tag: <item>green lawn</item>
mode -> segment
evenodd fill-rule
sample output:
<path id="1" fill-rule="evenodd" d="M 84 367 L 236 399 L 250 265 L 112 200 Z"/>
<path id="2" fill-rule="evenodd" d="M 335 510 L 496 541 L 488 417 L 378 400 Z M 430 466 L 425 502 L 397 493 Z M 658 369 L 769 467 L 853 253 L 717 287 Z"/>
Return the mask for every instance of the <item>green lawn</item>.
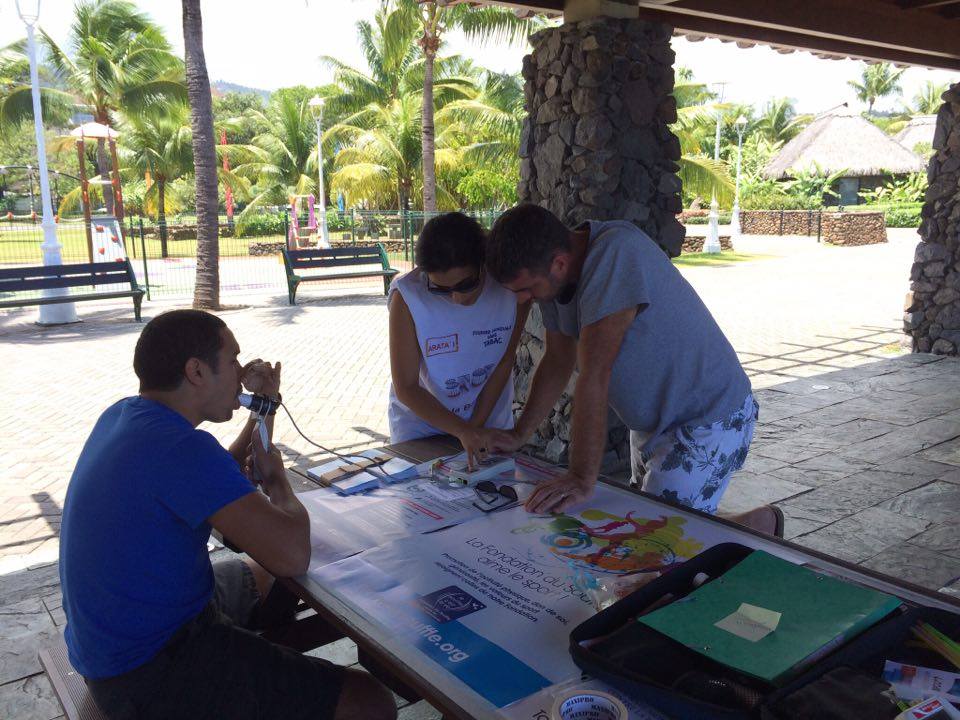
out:
<path id="1" fill-rule="evenodd" d="M 40 265 L 43 261 L 41 247 L 42 231 L 39 225 L 23 225 L 11 226 L 0 223 L 0 265 Z M 58 226 L 58 238 L 62 246 L 61 255 L 64 263 L 88 263 L 86 236 L 82 225 L 66 223 Z M 282 234 L 245 238 L 220 237 L 220 254 L 222 258 L 239 257 L 249 257 L 248 246 L 252 243 L 279 243 L 285 241 Z M 193 239 L 168 240 L 168 258 L 195 258 L 197 241 Z M 127 238 L 127 249 L 132 260 L 136 261 L 144 257 L 138 232 Z M 150 236 L 144 238 L 147 258 L 152 260 L 161 258 L 161 244 L 158 237 Z M 388 253 L 389 260 L 394 264 L 404 260 L 403 253 Z"/>
<path id="2" fill-rule="evenodd" d="M 719 254 L 701 253 L 684 254 L 671 260 L 675 265 L 689 267 L 725 267 L 736 263 L 767 259 L 772 256 L 760 254 L 753 254 L 725 251 Z"/>
<path id="3" fill-rule="evenodd" d="M 42 264 L 42 253 L 40 247 L 42 240 L 42 231 L 39 225 L 6 227 L 0 222 L 0 264 Z M 61 254 L 64 262 L 88 262 L 86 235 L 82 225 L 66 224 L 58 227 L 58 238 L 62 246 Z M 220 252 L 222 257 L 249 256 L 248 245 L 252 242 L 283 242 L 283 235 L 249 238 L 220 237 Z M 168 240 L 168 257 L 192 258 L 196 256 L 197 240 Z M 161 258 L 161 244 L 159 238 L 150 235 L 144 239 L 147 258 Z M 132 259 L 143 257 L 139 234 L 135 234 L 126 238 L 128 251 Z"/>

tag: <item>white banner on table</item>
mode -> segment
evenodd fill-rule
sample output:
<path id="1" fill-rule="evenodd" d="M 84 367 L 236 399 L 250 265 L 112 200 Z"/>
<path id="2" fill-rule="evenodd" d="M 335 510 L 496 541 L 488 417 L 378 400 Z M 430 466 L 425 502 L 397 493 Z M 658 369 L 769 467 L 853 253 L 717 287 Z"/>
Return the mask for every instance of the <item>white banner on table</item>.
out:
<path id="1" fill-rule="evenodd" d="M 661 571 L 676 566 L 715 544 L 732 539 L 727 528 L 701 519 L 672 513 L 670 509 L 640 496 L 599 485 L 593 499 L 562 515 L 532 516 L 519 507 L 488 515 L 439 532 L 402 539 L 310 573 L 311 578 L 331 589 L 393 631 L 408 635 L 417 648 L 499 708 L 556 683 L 568 681 L 581 675 L 568 654 L 569 632 L 594 613 L 590 598 L 576 588 L 571 579 L 578 570 L 600 575 Z"/>
<path id="2" fill-rule="evenodd" d="M 473 488 L 451 487 L 422 478 L 380 487 L 362 494 L 343 497 L 332 488 L 324 488 L 297 495 L 310 514 L 312 549 L 310 571 L 397 539 L 430 532 L 482 516 L 484 512 L 473 504 L 478 498 Z M 536 482 L 557 475 L 561 470 L 526 457 L 518 457 L 516 473 L 507 473 L 495 481 L 517 483 L 520 497 L 526 497 Z M 315 470 L 320 474 L 344 462 L 334 461 Z M 431 462 L 417 466 L 418 474 L 429 475 Z"/>

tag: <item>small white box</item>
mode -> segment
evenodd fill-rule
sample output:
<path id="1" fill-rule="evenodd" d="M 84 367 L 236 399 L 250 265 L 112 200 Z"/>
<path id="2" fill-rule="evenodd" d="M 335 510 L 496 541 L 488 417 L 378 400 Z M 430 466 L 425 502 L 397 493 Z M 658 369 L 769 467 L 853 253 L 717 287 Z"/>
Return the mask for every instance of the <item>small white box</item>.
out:
<path id="1" fill-rule="evenodd" d="M 492 455 L 482 460 L 476 462 L 473 470 L 468 469 L 468 463 L 465 455 L 461 455 L 446 462 L 443 469 L 450 481 L 472 487 L 479 482 L 496 478 L 502 474 L 507 473 L 514 474 L 516 467 L 514 457 L 496 455 Z"/>

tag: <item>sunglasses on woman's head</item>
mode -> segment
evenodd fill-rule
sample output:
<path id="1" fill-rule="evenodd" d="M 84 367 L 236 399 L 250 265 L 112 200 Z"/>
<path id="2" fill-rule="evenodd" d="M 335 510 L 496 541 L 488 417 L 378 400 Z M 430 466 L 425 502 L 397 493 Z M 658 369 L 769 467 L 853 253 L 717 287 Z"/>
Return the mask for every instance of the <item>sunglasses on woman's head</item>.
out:
<path id="1" fill-rule="evenodd" d="M 480 284 L 482 277 L 482 272 L 476 275 L 465 279 L 451 286 L 446 286 L 436 285 L 431 282 L 428 275 L 427 280 L 427 288 L 430 293 L 441 295 L 446 295 L 454 293 L 468 293 L 476 289 Z"/>

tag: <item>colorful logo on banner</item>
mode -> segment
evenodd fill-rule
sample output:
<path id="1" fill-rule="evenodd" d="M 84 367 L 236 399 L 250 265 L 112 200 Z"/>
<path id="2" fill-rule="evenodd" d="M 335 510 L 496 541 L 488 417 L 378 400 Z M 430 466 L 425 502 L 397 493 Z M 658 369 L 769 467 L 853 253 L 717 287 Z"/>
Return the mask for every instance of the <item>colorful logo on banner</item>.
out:
<path id="1" fill-rule="evenodd" d="M 541 541 L 553 556 L 583 569 L 615 574 L 624 574 L 670 570 L 696 555 L 703 547 L 703 543 L 685 535 L 684 526 L 687 520 L 678 516 L 661 516 L 655 519 L 634 518 L 630 511 L 623 517 L 600 510 L 584 510 L 579 516 L 561 515 L 514 530 L 515 533 L 542 532 Z"/>

